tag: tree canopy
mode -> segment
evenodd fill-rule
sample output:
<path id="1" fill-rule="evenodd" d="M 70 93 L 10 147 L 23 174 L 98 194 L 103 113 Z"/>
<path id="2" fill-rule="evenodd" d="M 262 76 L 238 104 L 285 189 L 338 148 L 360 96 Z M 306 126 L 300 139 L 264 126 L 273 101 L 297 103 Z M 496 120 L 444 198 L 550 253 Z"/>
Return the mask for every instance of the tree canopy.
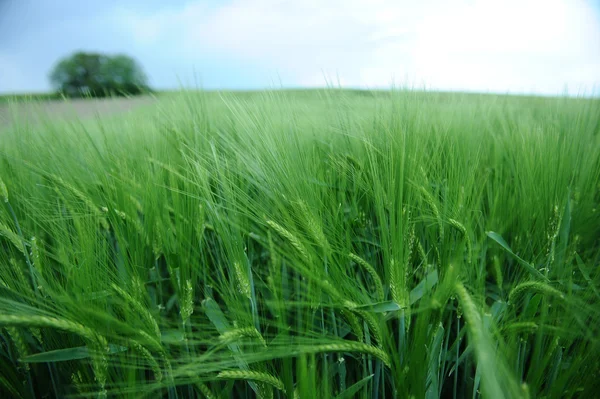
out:
<path id="1" fill-rule="evenodd" d="M 78 52 L 70 56 L 60 60 L 50 73 L 50 80 L 55 89 L 68 96 L 74 97 L 85 96 L 102 97 L 110 95 L 138 94 L 148 90 L 147 78 L 142 68 L 133 58 L 121 54 L 112 56 L 95 53 Z"/>

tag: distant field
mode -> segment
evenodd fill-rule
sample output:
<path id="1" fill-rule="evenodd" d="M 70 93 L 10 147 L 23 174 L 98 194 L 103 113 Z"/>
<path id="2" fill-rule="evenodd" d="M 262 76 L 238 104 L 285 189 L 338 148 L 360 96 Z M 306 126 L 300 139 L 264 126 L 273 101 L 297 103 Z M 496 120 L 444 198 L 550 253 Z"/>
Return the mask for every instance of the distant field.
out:
<path id="1" fill-rule="evenodd" d="M 600 379 L 600 104 L 599 100 L 402 91 L 352 91 L 327 89 L 261 92 L 183 92 L 131 99 L 27 102 L 0 107 L 3 123 L 0 147 L 0 397 L 329 398 L 529 398 L 596 397 Z"/>
<path id="2" fill-rule="evenodd" d="M 95 99 L 55 99 L 51 100 L 38 98 L 30 101 L 21 101 L 0 103 L 0 127 L 5 126 L 11 123 L 15 117 L 23 121 L 36 122 L 40 122 L 44 120 L 71 120 L 79 118 L 85 119 L 97 116 L 105 116 L 117 114 L 132 110 L 141 106 L 154 103 L 154 98 L 147 96 L 127 98 Z"/>

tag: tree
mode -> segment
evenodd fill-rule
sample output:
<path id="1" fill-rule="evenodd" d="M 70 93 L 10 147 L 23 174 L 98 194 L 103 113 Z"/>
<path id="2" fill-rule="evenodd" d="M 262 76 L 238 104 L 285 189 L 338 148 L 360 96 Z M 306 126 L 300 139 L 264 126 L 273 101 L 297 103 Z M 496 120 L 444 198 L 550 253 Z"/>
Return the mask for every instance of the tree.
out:
<path id="1" fill-rule="evenodd" d="M 111 56 L 94 53 L 78 52 L 59 61 L 50 74 L 50 81 L 55 88 L 66 96 L 77 97 L 89 95 L 95 97 L 103 97 L 109 95 L 115 95 L 138 94 L 148 90 L 147 79 L 140 65 L 131 57 L 124 55 Z"/>

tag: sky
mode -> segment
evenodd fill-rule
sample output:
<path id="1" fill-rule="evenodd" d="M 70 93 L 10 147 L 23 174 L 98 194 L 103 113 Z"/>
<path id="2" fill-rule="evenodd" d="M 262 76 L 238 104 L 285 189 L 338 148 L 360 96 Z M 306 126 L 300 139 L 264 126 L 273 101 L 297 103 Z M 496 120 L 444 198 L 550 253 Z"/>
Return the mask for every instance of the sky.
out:
<path id="1" fill-rule="evenodd" d="M 78 50 L 130 55 L 140 62 L 149 78 L 151 86 L 157 89 L 175 89 L 181 87 L 201 87 L 207 89 L 258 89 L 278 87 L 321 87 L 329 84 L 362 88 L 414 87 L 430 89 L 509 93 L 560 94 L 600 94 L 600 0 L 424 0 L 416 1 L 388 0 L 232 0 L 228 1 L 174 0 L 0 0 L 0 93 L 41 92 L 51 90 L 47 75 L 58 60 Z"/>

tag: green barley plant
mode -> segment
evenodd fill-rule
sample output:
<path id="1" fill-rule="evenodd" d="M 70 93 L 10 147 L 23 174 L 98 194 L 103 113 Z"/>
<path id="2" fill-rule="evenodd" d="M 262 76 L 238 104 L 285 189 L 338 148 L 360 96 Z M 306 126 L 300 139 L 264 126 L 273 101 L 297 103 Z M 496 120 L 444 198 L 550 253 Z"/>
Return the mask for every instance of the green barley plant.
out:
<path id="1" fill-rule="evenodd" d="M 16 119 L 0 129 L 0 397 L 23 398 L 103 397 L 218 398 L 537 398 L 596 397 L 600 385 L 600 100 L 588 98 L 546 98 L 409 91 L 358 91 L 324 89 L 226 93 L 184 91 L 158 95 L 155 103 L 119 116 L 99 115 L 92 119 Z"/>

